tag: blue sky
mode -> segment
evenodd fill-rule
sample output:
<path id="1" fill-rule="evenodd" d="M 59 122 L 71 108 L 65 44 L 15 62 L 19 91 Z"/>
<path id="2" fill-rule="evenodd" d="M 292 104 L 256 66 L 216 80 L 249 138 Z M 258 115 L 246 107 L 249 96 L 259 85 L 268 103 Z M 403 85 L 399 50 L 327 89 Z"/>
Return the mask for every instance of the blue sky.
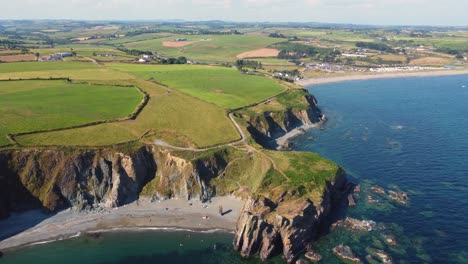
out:
<path id="1" fill-rule="evenodd" d="M 0 0 L 0 5 L 2 12 L 0 19 L 37 19 L 35 18 L 102 20 L 116 19 L 121 20 L 182 19 L 189 20 L 207 20 L 252 21 L 329 22 L 363 24 L 404 25 L 449 25 L 468 26 L 468 1 L 463 0 L 323 0 Z"/>

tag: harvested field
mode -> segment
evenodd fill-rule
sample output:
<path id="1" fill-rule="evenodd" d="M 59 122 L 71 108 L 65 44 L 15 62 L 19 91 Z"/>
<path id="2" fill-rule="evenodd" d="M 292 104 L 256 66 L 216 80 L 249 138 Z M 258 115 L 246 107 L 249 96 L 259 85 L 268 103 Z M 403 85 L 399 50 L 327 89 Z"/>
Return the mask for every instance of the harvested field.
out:
<path id="1" fill-rule="evenodd" d="M 0 56 L 0 61 L 3 62 L 15 62 L 30 61 L 34 61 L 36 60 L 36 56 L 32 54 L 19 54 L 17 55 L 8 55 Z"/>
<path id="2" fill-rule="evenodd" d="M 425 57 L 423 58 L 422 58 L 411 60 L 410 64 L 415 65 L 443 65 L 452 63 L 450 58 L 432 57 Z"/>
<path id="3" fill-rule="evenodd" d="M 178 48 L 186 46 L 191 44 L 195 42 L 193 41 L 164 41 L 163 44 L 164 47 L 174 48 Z"/>
<path id="4" fill-rule="evenodd" d="M 279 52 L 277 49 L 266 48 L 262 48 L 262 49 L 255 50 L 242 53 L 236 56 L 238 59 L 251 58 L 270 57 L 274 57 L 278 56 Z"/>

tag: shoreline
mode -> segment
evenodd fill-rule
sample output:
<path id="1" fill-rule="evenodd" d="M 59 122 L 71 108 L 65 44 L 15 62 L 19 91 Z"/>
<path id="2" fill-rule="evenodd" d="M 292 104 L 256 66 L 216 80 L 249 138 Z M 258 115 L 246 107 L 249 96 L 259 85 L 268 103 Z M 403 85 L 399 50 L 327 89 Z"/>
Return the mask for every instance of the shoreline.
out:
<path id="1" fill-rule="evenodd" d="M 116 208 L 108 209 L 102 208 L 92 211 L 74 212 L 71 208 L 53 215 L 47 215 L 39 210 L 34 210 L 11 215 L 8 219 L 0 221 L 0 237 L 7 237 L 0 241 L 0 251 L 11 251 L 25 247 L 54 242 L 81 236 L 112 232 L 166 231 L 171 232 L 183 231 L 188 232 L 233 232 L 235 228 L 243 203 L 241 199 L 231 196 L 213 197 L 211 203 L 202 203 L 198 201 L 191 201 L 180 199 L 152 202 L 148 199 L 141 200 Z M 223 216 L 219 215 L 218 205 L 222 205 L 225 212 Z"/>
<path id="2" fill-rule="evenodd" d="M 301 135 L 304 135 L 306 132 L 316 128 L 320 128 L 323 123 L 324 122 L 321 122 L 317 123 L 300 126 L 288 132 L 284 135 L 283 136 L 276 139 L 275 138 L 275 143 L 278 145 L 277 150 L 283 150 L 287 148 L 287 144 L 291 141 L 290 140 Z"/>
<path id="3" fill-rule="evenodd" d="M 364 80 L 381 79 L 397 78 L 414 77 L 428 77 L 462 75 L 468 75 L 468 69 L 464 69 L 462 70 L 445 70 L 431 71 L 409 72 L 383 73 L 353 74 L 337 76 L 325 77 L 303 79 L 295 83 L 302 86 L 308 86 L 328 83 L 332 83 L 350 81 Z"/>

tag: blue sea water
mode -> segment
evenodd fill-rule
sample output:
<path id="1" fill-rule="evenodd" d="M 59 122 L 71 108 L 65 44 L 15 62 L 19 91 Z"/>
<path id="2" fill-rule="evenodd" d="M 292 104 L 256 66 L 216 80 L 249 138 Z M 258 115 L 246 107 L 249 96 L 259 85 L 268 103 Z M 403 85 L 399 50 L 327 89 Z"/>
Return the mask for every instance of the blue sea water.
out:
<path id="1" fill-rule="evenodd" d="M 334 243 L 345 241 L 354 246 L 361 256 L 365 256 L 366 251 L 373 242 L 391 253 L 394 261 L 408 263 L 468 263 L 468 87 L 468 75 L 459 76 L 358 81 L 320 85 L 309 87 L 309 91 L 317 97 L 321 108 L 329 118 L 325 130 L 315 130 L 293 140 L 297 150 L 316 152 L 336 162 L 345 168 L 349 174 L 364 186 L 364 196 L 369 187 L 374 184 L 387 188 L 400 189 L 410 194 L 410 206 L 399 206 L 394 203 L 384 203 L 379 206 L 366 205 L 365 197 L 361 197 L 359 206 L 348 210 L 348 215 L 360 219 L 370 219 L 386 225 L 396 233 L 400 244 L 395 250 L 383 245 L 370 236 L 359 238 L 333 233 L 323 239 L 319 243 L 324 251 Z"/>
<path id="2" fill-rule="evenodd" d="M 323 130 L 313 130 L 293 140 L 296 150 L 316 152 L 342 165 L 353 179 L 361 184 L 362 190 L 357 207 L 348 209 L 347 215 L 359 219 L 373 220 L 386 228 L 368 233 L 353 233 L 339 227 L 316 242 L 316 248 L 324 257 L 323 263 L 343 263 L 330 252 L 332 248 L 341 243 L 347 244 L 364 262 L 369 252 L 376 249 L 385 250 L 392 258 L 394 263 L 468 263 L 468 117 L 468 76 L 460 76 L 356 81 L 313 86 L 308 89 L 318 98 L 320 106 L 330 119 Z M 258 263 L 257 259 L 242 260 L 232 249 L 232 234 L 220 233 L 156 232 L 112 233 L 104 234 L 99 238 L 82 237 L 64 241 L 30 247 L 7 253 L 0 259 L 0 263 L 236 263 Z M 410 202 L 408 206 L 403 206 L 371 193 L 369 189 L 375 184 L 388 189 L 400 190 L 410 193 Z M 382 235 L 395 235 L 397 246 L 386 245 Z M 379 204 L 371 204 L 366 201 L 367 195 L 373 195 Z M 269 262 L 276 263 L 281 262 L 280 257 Z"/>

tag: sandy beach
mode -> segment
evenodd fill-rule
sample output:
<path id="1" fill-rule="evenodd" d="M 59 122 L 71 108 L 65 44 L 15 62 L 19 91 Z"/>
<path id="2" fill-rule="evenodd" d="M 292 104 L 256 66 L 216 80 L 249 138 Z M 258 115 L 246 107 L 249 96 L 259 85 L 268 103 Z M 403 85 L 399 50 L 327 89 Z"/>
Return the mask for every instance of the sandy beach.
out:
<path id="1" fill-rule="evenodd" d="M 305 79 L 295 82 L 302 86 L 307 86 L 319 84 L 339 82 L 347 81 L 360 80 L 380 79 L 391 78 L 417 77 L 442 76 L 459 75 L 463 75 L 468 74 L 467 68 L 462 70 L 444 70 L 432 71 L 410 72 L 382 73 L 354 74 L 356 75 L 346 75 L 330 77 L 325 77 Z"/>
<path id="2" fill-rule="evenodd" d="M 303 135 L 305 132 L 314 128 L 317 128 L 321 126 L 321 124 L 312 124 L 310 125 L 305 125 L 294 129 L 287 133 L 281 137 L 280 137 L 275 140 L 277 145 L 278 145 L 278 150 L 282 150 L 288 141 L 300 135 Z"/>
<path id="3" fill-rule="evenodd" d="M 243 203 L 240 199 L 229 196 L 213 198 L 211 202 L 204 204 L 199 201 L 190 201 L 179 199 L 151 202 L 147 199 L 132 203 L 118 208 L 110 209 L 101 208 L 97 210 L 82 212 L 75 212 L 72 208 L 51 216 L 37 210 L 12 215 L 8 219 L 0 221 L 0 238 L 4 238 L 0 243 L 0 250 L 5 250 L 27 245 L 72 237 L 89 233 L 123 229 L 124 230 L 144 228 L 165 228 L 184 229 L 197 231 L 208 230 L 217 230 L 234 231 Z M 223 206 L 224 216 L 219 215 L 219 205 Z"/>

